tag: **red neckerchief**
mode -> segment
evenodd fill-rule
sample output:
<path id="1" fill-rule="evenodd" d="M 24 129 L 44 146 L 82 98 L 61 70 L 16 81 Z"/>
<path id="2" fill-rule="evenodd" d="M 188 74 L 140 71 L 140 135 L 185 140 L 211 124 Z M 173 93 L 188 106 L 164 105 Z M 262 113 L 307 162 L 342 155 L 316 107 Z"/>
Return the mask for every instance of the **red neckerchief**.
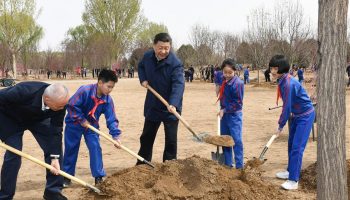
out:
<path id="1" fill-rule="evenodd" d="M 96 120 L 95 115 L 94 115 L 96 110 L 99 105 L 105 103 L 105 101 L 101 99 L 99 99 L 94 96 L 92 96 L 92 100 L 93 100 L 95 105 L 94 106 L 90 112 L 87 114 L 90 116 L 94 119 Z"/>
<path id="2" fill-rule="evenodd" d="M 281 93 L 281 89 L 279 83 L 277 89 L 277 96 L 276 103 L 277 107 L 278 105 L 279 98 L 282 98 Z M 283 77 L 284 78 L 286 78 L 290 77 L 290 74 L 287 74 L 286 77 Z M 281 76 L 281 80 L 282 78 Z"/>
<path id="3" fill-rule="evenodd" d="M 220 88 L 219 96 L 217 100 L 217 102 L 223 98 L 223 95 L 225 87 L 227 83 L 227 80 L 224 80 L 221 87 Z"/>
<path id="4" fill-rule="evenodd" d="M 280 87 L 278 84 L 277 91 L 277 95 L 276 104 L 278 107 L 278 103 L 280 97 L 281 99 L 281 94 Z"/>

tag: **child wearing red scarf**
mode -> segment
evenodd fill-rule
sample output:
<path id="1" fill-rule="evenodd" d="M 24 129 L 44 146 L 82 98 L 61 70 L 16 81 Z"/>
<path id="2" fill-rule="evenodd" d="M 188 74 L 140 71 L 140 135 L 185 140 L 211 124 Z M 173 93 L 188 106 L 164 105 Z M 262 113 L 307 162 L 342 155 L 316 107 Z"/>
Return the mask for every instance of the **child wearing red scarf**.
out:
<path id="1" fill-rule="evenodd" d="M 83 135 L 89 151 L 90 159 L 90 167 L 92 175 L 95 179 L 95 184 L 102 182 L 102 177 L 106 176 L 102 160 L 102 153 L 99 141 L 99 135 L 88 129 L 87 125 L 91 125 L 98 129 L 99 127 L 99 119 L 101 114 L 105 115 L 107 126 L 112 136 L 117 143 L 120 144 L 120 136 L 121 132 L 118 126 L 118 120 L 115 113 L 113 100 L 109 94 L 110 94 L 118 80 L 116 74 L 110 70 L 103 70 L 99 73 L 97 84 L 93 84 L 81 86 L 75 94 L 70 99 L 67 106 L 67 113 L 65 120 L 66 126 L 64 136 L 64 142 L 65 146 L 63 164 L 63 170 L 74 177 L 81 138 Z M 68 187 L 71 183 L 69 179 L 64 179 L 64 187 Z"/>
<path id="2" fill-rule="evenodd" d="M 298 189 L 298 181 L 299 181 L 303 155 L 310 133 L 314 121 L 315 113 L 314 108 L 310 99 L 300 82 L 288 73 L 290 66 L 288 60 L 282 55 L 276 55 L 270 60 L 269 65 L 272 76 L 278 80 L 277 97 L 277 105 L 280 98 L 283 100 L 283 108 L 278 123 L 278 129 L 276 135 L 279 136 L 289 118 L 291 118 L 291 125 L 289 130 L 288 149 L 288 164 L 286 170 L 276 174 L 277 178 L 283 179 L 287 180 L 280 186 L 287 190 L 293 190 Z"/>
<path id="3" fill-rule="evenodd" d="M 242 110 L 243 102 L 244 84 L 242 80 L 237 76 L 235 76 L 236 66 L 234 59 L 227 58 L 229 59 L 224 60 L 221 67 L 223 71 L 224 80 L 220 89 L 219 97 L 220 103 L 221 108 L 219 113 L 221 120 L 221 135 L 230 135 L 233 139 L 235 144 L 234 148 L 230 147 L 223 147 L 223 151 L 225 158 L 225 165 L 233 168 L 232 150 L 234 151 L 235 165 L 237 169 L 243 169 L 243 153 L 242 130 Z"/>

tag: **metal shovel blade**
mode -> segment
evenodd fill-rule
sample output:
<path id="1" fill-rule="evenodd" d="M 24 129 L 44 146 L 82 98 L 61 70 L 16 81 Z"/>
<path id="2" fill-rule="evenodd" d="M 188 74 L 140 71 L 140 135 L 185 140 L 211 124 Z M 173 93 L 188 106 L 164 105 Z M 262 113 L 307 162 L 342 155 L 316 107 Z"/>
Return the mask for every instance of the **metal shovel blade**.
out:
<path id="1" fill-rule="evenodd" d="M 225 158 L 223 153 L 215 152 L 211 152 L 211 156 L 212 160 L 216 161 L 221 165 L 223 165 L 225 162 Z"/>

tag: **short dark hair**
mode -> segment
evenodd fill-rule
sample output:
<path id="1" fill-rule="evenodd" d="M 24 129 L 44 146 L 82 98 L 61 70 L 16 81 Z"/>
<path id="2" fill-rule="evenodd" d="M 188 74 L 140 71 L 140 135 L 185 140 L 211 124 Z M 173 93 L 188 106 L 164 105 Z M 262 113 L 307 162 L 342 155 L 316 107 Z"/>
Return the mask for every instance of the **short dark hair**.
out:
<path id="1" fill-rule="evenodd" d="M 154 41 L 153 40 L 154 44 L 157 44 L 159 41 L 164 42 L 169 42 L 170 44 L 172 43 L 172 39 L 168 33 L 158 33 L 156 36 L 155 34 Z"/>
<path id="2" fill-rule="evenodd" d="M 286 73 L 288 73 L 290 68 L 289 62 L 287 58 L 283 55 L 276 55 L 272 57 L 269 63 L 269 68 L 274 67 L 278 67 L 278 69 L 277 73 L 281 74 Z"/>
<path id="3" fill-rule="evenodd" d="M 221 66 L 222 71 L 226 65 L 227 66 L 231 68 L 232 70 L 236 70 L 236 64 L 234 59 L 232 58 L 228 58 L 224 60 Z"/>
<path id="4" fill-rule="evenodd" d="M 115 73 L 114 71 L 107 69 L 102 69 L 99 74 L 98 77 L 98 81 L 100 81 L 100 80 L 104 83 L 106 83 L 110 81 L 115 82 L 115 83 L 118 82 L 118 78 Z"/>

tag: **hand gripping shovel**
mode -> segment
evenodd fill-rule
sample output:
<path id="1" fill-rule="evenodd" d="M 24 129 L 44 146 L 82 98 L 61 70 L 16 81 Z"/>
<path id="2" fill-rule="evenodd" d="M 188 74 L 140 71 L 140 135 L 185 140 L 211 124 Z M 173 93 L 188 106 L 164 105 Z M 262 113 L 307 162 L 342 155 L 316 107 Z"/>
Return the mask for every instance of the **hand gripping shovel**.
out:
<path id="1" fill-rule="evenodd" d="M 0 146 L 7 150 L 11 152 L 27 159 L 37 164 L 50 170 L 54 169 L 54 167 L 46 163 L 20 151 L 10 146 L 9 146 L 2 142 L 0 142 Z M 59 171 L 58 173 L 62 176 L 66 178 L 76 182 L 80 184 L 85 187 L 86 187 L 99 194 L 101 194 L 101 191 L 97 188 L 75 177 L 71 175 L 60 170 Z"/>
<path id="2" fill-rule="evenodd" d="M 217 151 L 215 152 L 211 152 L 211 154 L 212 160 L 217 161 L 220 165 L 224 164 L 225 160 L 225 158 L 223 154 L 224 153 L 220 153 L 220 148 L 221 147 L 217 146 Z M 217 134 L 219 137 L 221 132 L 220 121 L 220 117 L 218 114 L 217 119 Z M 220 105 L 218 108 L 219 112 L 220 110 Z"/>
<path id="3" fill-rule="evenodd" d="M 121 150 L 122 149 L 131 155 L 135 157 L 142 162 L 152 167 L 153 168 L 155 168 L 155 166 L 151 163 L 143 158 L 126 147 L 122 145 L 120 145 Z M 109 141 L 114 144 L 116 144 L 116 143 L 110 136 L 105 133 L 104 133 L 101 131 L 100 131 L 94 127 L 90 125 L 88 125 L 88 128 L 100 135 Z"/>
<path id="4" fill-rule="evenodd" d="M 230 136 L 225 135 L 223 136 L 211 136 L 205 133 L 197 134 L 190 126 L 180 114 L 174 110 L 172 112 L 183 124 L 193 135 L 198 141 L 216 145 L 219 146 L 224 146 L 228 147 L 233 146 L 234 143 L 232 137 Z M 167 108 L 170 106 L 168 102 L 149 85 L 147 85 L 147 89 L 153 93 Z"/>

